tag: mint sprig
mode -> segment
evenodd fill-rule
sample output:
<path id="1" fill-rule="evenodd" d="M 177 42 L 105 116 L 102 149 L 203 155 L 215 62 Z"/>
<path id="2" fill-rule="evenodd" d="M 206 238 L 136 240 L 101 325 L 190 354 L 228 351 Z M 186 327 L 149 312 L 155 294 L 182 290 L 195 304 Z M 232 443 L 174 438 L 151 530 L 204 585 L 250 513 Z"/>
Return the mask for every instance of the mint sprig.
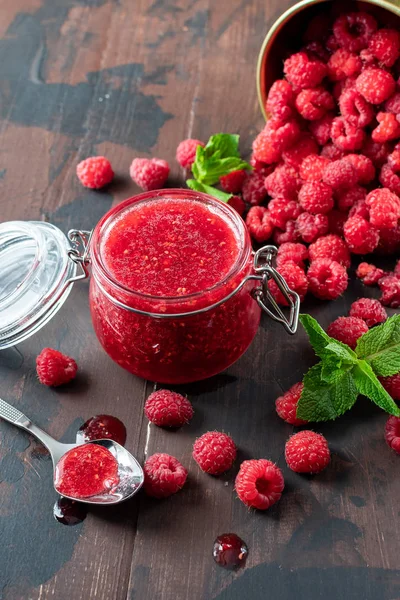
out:
<path id="1" fill-rule="evenodd" d="M 300 320 L 309 337 L 310 342 L 321 361 L 307 372 L 303 381 L 304 387 L 297 408 L 297 417 L 309 421 L 323 421 L 335 419 L 353 407 L 359 394 L 366 396 L 381 408 L 390 414 L 400 417 L 400 409 L 379 381 L 378 376 L 394 375 L 400 371 L 400 315 L 394 315 L 384 323 L 372 329 L 360 338 L 354 351 L 345 344 L 330 337 L 310 315 L 302 314 Z"/>

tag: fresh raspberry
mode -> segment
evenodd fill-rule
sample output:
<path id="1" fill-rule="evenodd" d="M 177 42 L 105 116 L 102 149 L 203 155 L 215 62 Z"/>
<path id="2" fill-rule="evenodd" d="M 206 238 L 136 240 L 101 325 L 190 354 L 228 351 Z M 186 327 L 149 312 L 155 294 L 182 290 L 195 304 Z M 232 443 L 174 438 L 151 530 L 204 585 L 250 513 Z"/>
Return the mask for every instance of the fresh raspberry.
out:
<path id="1" fill-rule="evenodd" d="M 382 166 L 379 176 L 379 180 L 382 185 L 387 188 L 392 192 L 399 196 L 400 194 L 400 177 L 397 173 L 397 168 L 393 168 L 387 163 Z"/>
<path id="2" fill-rule="evenodd" d="M 306 53 L 309 58 L 313 60 L 320 60 L 324 63 L 327 63 L 330 57 L 330 53 L 321 41 L 315 40 L 308 42 L 302 50 Z"/>
<path id="3" fill-rule="evenodd" d="M 331 128 L 334 117 L 334 113 L 327 113 L 325 116 L 318 120 L 309 123 L 309 129 L 320 146 L 324 146 L 331 138 Z"/>
<path id="4" fill-rule="evenodd" d="M 349 189 L 345 189 L 337 190 L 335 196 L 338 209 L 343 212 L 348 212 L 356 203 L 360 202 L 365 201 L 366 195 L 367 194 L 366 189 L 357 185 Z"/>
<path id="5" fill-rule="evenodd" d="M 387 255 L 396 255 L 400 254 L 400 225 L 396 229 L 390 230 L 381 230 L 380 235 L 379 243 L 376 249 L 376 254 Z"/>
<path id="6" fill-rule="evenodd" d="M 358 76 L 351 76 L 336 82 L 333 87 L 332 94 L 336 101 L 339 102 L 340 98 L 344 92 L 350 89 L 355 89 L 355 83 Z"/>
<path id="7" fill-rule="evenodd" d="M 379 233 L 375 227 L 374 227 L 361 216 L 351 216 L 346 222 L 344 226 L 344 236 L 350 250 L 352 252 L 356 254 L 365 254 L 373 252 L 377 246 L 379 241 Z"/>
<path id="8" fill-rule="evenodd" d="M 246 207 L 245 203 L 241 197 L 236 195 L 234 195 L 228 200 L 228 204 L 233 208 L 235 209 L 237 213 L 241 216 L 243 215 L 246 209 Z"/>
<path id="9" fill-rule="evenodd" d="M 284 72 L 289 82 L 294 86 L 298 88 L 310 88 L 318 86 L 326 75 L 327 73 L 327 67 L 322 61 L 314 59 L 310 59 L 306 52 L 300 52 L 292 55 L 284 61 Z"/>
<path id="10" fill-rule="evenodd" d="M 304 269 L 304 263 L 308 258 L 308 250 L 305 245 L 300 243 L 286 242 L 281 245 L 278 249 L 277 257 L 276 262 L 278 268 L 284 263 L 289 261 L 294 263 Z"/>
<path id="11" fill-rule="evenodd" d="M 360 55 L 359 55 L 362 62 L 362 66 L 361 70 L 365 70 L 365 68 L 374 67 L 378 67 L 379 65 L 377 62 L 376 58 L 371 52 L 368 48 L 364 48 L 366 49 L 361 50 Z"/>
<path id="12" fill-rule="evenodd" d="M 396 453 L 400 454 L 400 417 L 390 416 L 387 421 L 385 427 L 385 434 L 384 432 L 385 439 L 390 448 L 396 452 Z M 398 375 L 394 377 L 397 377 L 400 381 L 400 377 Z M 382 379 L 385 379 L 380 377 L 382 385 L 383 385 Z"/>
<path id="13" fill-rule="evenodd" d="M 326 46 L 329 52 L 333 53 L 338 50 L 340 46 L 339 45 L 334 35 L 333 34 L 329 36 L 326 41 Z"/>
<path id="14" fill-rule="evenodd" d="M 400 308 L 400 280 L 394 275 L 385 276 L 379 280 L 378 285 L 382 292 L 382 296 L 379 300 L 384 306 L 388 306 L 392 308 Z"/>
<path id="15" fill-rule="evenodd" d="M 333 53 L 330 58 L 327 65 L 328 69 L 328 77 L 333 81 L 337 81 L 342 80 L 348 77 L 356 75 L 360 73 L 362 64 L 360 57 L 356 54 L 349 51 L 343 48 L 340 48 Z"/>
<path id="16" fill-rule="evenodd" d="M 365 201 L 365 199 L 361 199 L 356 201 L 354 205 L 350 208 L 348 215 L 349 218 L 356 216 L 362 217 L 364 219 L 368 221 L 369 221 L 369 208 Z"/>
<path id="17" fill-rule="evenodd" d="M 274 168 L 272 166 L 265 163 L 256 159 L 253 153 L 252 153 L 250 157 L 249 163 L 253 168 L 254 171 L 263 171 L 268 170 L 270 173 L 273 169 Z"/>
<path id="18" fill-rule="evenodd" d="M 372 132 L 371 136 L 374 141 L 380 143 L 399 138 L 400 136 L 400 124 L 397 120 L 395 114 L 388 112 L 380 112 L 375 116 L 379 124 Z"/>
<path id="19" fill-rule="evenodd" d="M 175 392 L 168 390 L 161 389 L 152 393 L 147 399 L 144 408 L 144 412 L 149 421 L 160 427 L 179 427 L 190 421 L 193 415 L 193 409 L 191 404 L 187 398 Z"/>
<path id="20" fill-rule="evenodd" d="M 394 29 L 380 29 L 374 33 L 369 41 L 369 45 L 368 46 L 370 51 L 379 61 L 381 63 L 387 67 L 392 67 L 400 55 L 400 35 L 398 31 Z"/>
<path id="21" fill-rule="evenodd" d="M 304 300 L 308 287 L 308 282 L 304 270 L 293 262 L 287 261 L 280 265 L 279 272 L 285 279 L 290 289 L 298 294 L 301 302 Z M 275 282 L 274 280 L 269 280 L 268 287 L 270 292 L 278 304 L 285 306 L 289 304 Z"/>
<path id="22" fill-rule="evenodd" d="M 218 475 L 230 469 L 236 457 L 237 452 L 235 444 L 230 436 L 224 433 L 216 431 L 211 431 L 204 434 L 195 441 L 193 448 L 193 458 L 204 472 L 214 475 Z"/>
<path id="23" fill-rule="evenodd" d="M 181 142 L 178 146 L 176 152 L 176 159 L 182 168 L 190 169 L 195 161 L 197 148 L 199 146 L 204 147 L 205 145 L 202 141 L 195 139 L 186 139 Z"/>
<path id="24" fill-rule="evenodd" d="M 98 156 L 94 157 L 90 157 L 82 161 L 77 165 L 76 172 L 79 179 L 83 186 L 93 189 L 99 189 L 110 183 L 113 179 L 114 175 L 110 162 L 104 156 Z"/>
<path id="25" fill-rule="evenodd" d="M 307 275 L 309 286 L 309 290 L 318 298 L 326 300 L 332 300 L 337 298 L 346 290 L 348 283 L 348 275 L 345 267 L 336 261 L 326 258 L 321 258 L 312 262 L 309 268 Z"/>
<path id="26" fill-rule="evenodd" d="M 321 156 L 328 158 L 331 160 L 338 160 L 344 157 L 347 154 L 342 150 L 341 150 L 336 146 L 332 143 L 328 143 L 326 144 L 325 144 L 321 151 Z"/>
<path id="27" fill-rule="evenodd" d="M 379 378 L 381 383 L 387 392 L 391 395 L 394 400 L 399 401 L 400 399 L 400 373 L 391 376 L 383 377 Z M 400 418 L 397 419 L 400 421 Z"/>
<path id="28" fill-rule="evenodd" d="M 327 330 L 327 334 L 331 337 L 347 345 L 354 350 L 357 344 L 357 340 L 365 333 L 366 333 L 369 329 L 365 321 L 360 318 L 353 316 L 341 317 L 338 318 L 330 324 Z"/>
<path id="29" fill-rule="evenodd" d="M 328 215 L 329 226 L 328 231 L 333 234 L 343 237 L 343 232 L 344 224 L 347 219 L 347 214 L 344 213 L 337 210 L 332 210 Z"/>
<path id="30" fill-rule="evenodd" d="M 361 279 L 364 285 L 370 286 L 377 285 L 379 280 L 384 276 L 384 271 L 381 269 L 376 267 L 375 265 L 364 262 L 359 264 L 359 265 L 356 271 L 356 276 Z M 357 314 L 353 316 L 358 316 Z"/>
<path id="31" fill-rule="evenodd" d="M 331 131 L 331 137 L 334 143 L 340 150 L 352 152 L 361 148 L 365 138 L 365 134 L 364 130 L 350 123 L 342 117 L 337 117 L 333 119 Z"/>
<path id="32" fill-rule="evenodd" d="M 310 181 L 304 183 L 300 190 L 298 197 L 300 205 L 304 210 L 313 214 L 325 214 L 332 210 L 334 203 L 332 193 L 332 187 L 323 182 L 314 181 Z"/>
<path id="33" fill-rule="evenodd" d="M 294 243 L 300 241 L 300 235 L 297 230 L 296 221 L 290 220 L 286 223 L 284 230 L 275 229 L 273 236 L 273 240 L 278 246 L 284 243 Z"/>
<path id="34" fill-rule="evenodd" d="M 275 403 L 277 415 L 286 422 L 292 425 L 297 426 L 303 425 L 307 423 L 307 421 L 297 418 L 296 414 L 298 402 L 304 387 L 302 381 L 292 386 L 286 393 L 279 397 L 277 399 Z"/>
<path id="35" fill-rule="evenodd" d="M 394 172 L 399 172 L 400 170 L 400 149 L 398 148 L 399 144 L 397 144 L 393 150 L 393 151 L 390 155 L 389 153 L 388 159 L 387 161 L 391 168 Z"/>
<path id="36" fill-rule="evenodd" d="M 303 160 L 308 156 L 312 154 L 317 154 L 319 150 L 318 145 L 310 134 L 305 133 L 297 140 L 296 144 L 289 149 L 282 153 L 282 157 L 286 165 L 293 168 L 297 170 L 299 169 L 301 165 Z"/>
<path id="37" fill-rule="evenodd" d="M 289 199 L 297 199 L 297 194 L 301 186 L 302 182 L 296 170 L 284 164 L 279 166 L 269 175 L 265 179 L 265 187 L 268 193 L 272 197 L 283 197 Z"/>
<path id="38" fill-rule="evenodd" d="M 333 32 L 336 39 L 340 46 L 352 52 L 358 52 L 362 49 L 367 47 L 371 38 L 377 27 L 377 23 L 373 16 L 365 12 L 360 11 L 340 15 L 333 24 Z"/>
<path id="39" fill-rule="evenodd" d="M 375 142 L 368 137 L 365 142 L 362 149 L 362 153 L 370 159 L 375 167 L 377 168 L 381 167 L 387 160 L 388 156 L 390 152 L 390 147 L 387 143 L 381 144 Z"/>
<path id="40" fill-rule="evenodd" d="M 286 443 L 285 448 L 285 457 L 288 467 L 295 472 L 300 473 L 310 473 L 315 474 L 320 472 L 327 467 L 330 461 L 330 451 L 325 437 L 310 430 L 303 430 L 291 436 Z"/>
<path id="41" fill-rule="evenodd" d="M 384 108 L 386 112 L 390 112 L 395 114 L 399 114 L 400 112 L 400 92 L 395 92 L 384 104 Z"/>
<path id="42" fill-rule="evenodd" d="M 267 122 L 264 128 L 253 143 L 253 152 L 256 158 L 267 163 L 277 162 L 276 159 L 272 160 L 276 155 L 277 152 L 281 152 L 291 147 L 300 135 L 300 131 L 298 123 L 293 119 L 284 121 L 276 117 L 272 117 Z M 257 140 L 259 140 L 259 144 L 257 146 Z"/>
<path id="43" fill-rule="evenodd" d="M 300 206 L 297 201 L 293 200 L 288 200 L 284 198 L 275 198 L 269 202 L 268 207 L 270 215 L 270 220 L 273 226 L 281 229 L 285 228 L 287 221 L 296 219 L 300 215 L 302 211 Z"/>
<path id="44" fill-rule="evenodd" d="M 246 170 L 242 169 L 243 170 L 237 170 L 225 175 L 220 178 L 220 184 L 223 190 L 227 192 L 227 193 L 236 194 L 241 192 L 244 182 L 246 178 Z"/>
<path id="45" fill-rule="evenodd" d="M 395 82 L 391 74 L 381 68 L 371 67 L 365 69 L 358 77 L 356 81 L 356 89 L 362 94 L 366 100 L 372 104 L 380 104 L 389 98 L 395 92 Z"/>
<path id="46" fill-rule="evenodd" d="M 242 191 L 243 199 L 247 202 L 253 206 L 257 206 L 263 202 L 267 195 L 264 183 L 265 179 L 264 171 L 254 171 L 248 174 L 243 184 Z"/>
<path id="47" fill-rule="evenodd" d="M 272 164 L 277 162 L 280 160 L 282 151 L 281 151 L 276 142 L 274 134 L 272 131 L 268 131 L 262 130 L 257 136 L 254 140 L 252 145 L 253 155 L 256 160 L 268 164 Z"/>
<path id="48" fill-rule="evenodd" d="M 293 114 L 294 98 L 295 96 L 292 87 L 288 81 L 282 79 L 274 82 L 269 91 L 266 103 L 266 110 L 271 114 L 281 119 L 289 119 Z"/>
<path id="49" fill-rule="evenodd" d="M 187 471 L 179 461 L 174 457 L 164 453 L 156 453 L 148 458 L 145 462 L 143 467 L 144 477 L 144 489 L 148 495 L 157 498 L 164 498 L 176 493 L 184 486 L 187 478 Z"/>
<path id="50" fill-rule="evenodd" d="M 256 241 L 261 243 L 268 240 L 271 236 L 273 232 L 273 226 L 271 222 L 269 211 L 265 207 L 257 206 L 253 206 L 249 211 L 246 217 L 246 224 L 252 238 Z"/>
<path id="51" fill-rule="evenodd" d="M 324 168 L 328 165 L 330 161 L 326 157 L 315 155 L 310 155 L 304 159 L 300 167 L 300 176 L 303 181 L 321 181 L 322 179 Z"/>
<path id="52" fill-rule="evenodd" d="M 380 230 L 385 229 L 392 229 L 396 228 L 400 217 L 400 201 L 396 195 L 386 188 L 378 188 L 369 193 L 366 198 L 366 203 L 370 208 L 370 221 L 373 226 Z"/>
<path id="53" fill-rule="evenodd" d="M 266 459 L 260 459 L 256 460 L 246 460 L 241 463 L 239 472 L 235 481 L 235 489 L 239 498 L 246 506 L 262 510 L 266 510 L 280 499 L 284 486 L 284 479 L 281 470 L 273 463 Z"/>
<path id="54" fill-rule="evenodd" d="M 356 185 L 358 179 L 356 170 L 352 164 L 345 158 L 333 161 L 332 161 L 326 165 L 323 174 L 323 181 L 332 188 L 336 190 L 342 188 L 350 188 Z"/>
<path id="55" fill-rule="evenodd" d="M 135 183 L 144 190 L 147 191 L 158 189 L 164 186 L 168 177 L 170 169 L 168 163 L 164 160 L 156 158 L 151 159 L 143 158 L 135 158 L 132 162 L 130 168 L 130 176 Z"/>
<path id="56" fill-rule="evenodd" d="M 349 313 L 350 317 L 354 317 L 364 320 L 368 327 L 372 327 L 377 324 L 382 323 L 387 320 L 387 315 L 386 311 L 378 300 L 369 298 L 361 298 L 352 303 Z"/>
<path id="57" fill-rule="evenodd" d="M 339 98 L 339 106 L 341 114 L 344 118 L 344 119 L 357 128 L 362 128 L 370 124 L 374 118 L 375 114 L 373 106 L 367 102 L 363 96 L 354 88 L 351 88 L 344 91 Z"/>
<path id="58" fill-rule="evenodd" d="M 305 211 L 296 219 L 296 229 L 304 242 L 308 243 L 312 242 L 322 235 L 324 235 L 328 232 L 329 226 L 328 216 L 321 214 L 314 215 Z"/>
<path id="59" fill-rule="evenodd" d="M 309 246 L 309 257 L 311 262 L 317 259 L 326 258 L 337 261 L 345 267 L 349 269 L 351 262 L 350 253 L 344 240 L 338 236 L 333 234 L 329 234 L 325 236 L 322 236 Z"/>
<path id="60" fill-rule="evenodd" d="M 322 86 L 314 88 L 307 88 L 302 90 L 297 96 L 295 101 L 295 105 L 300 115 L 305 119 L 312 121 L 319 120 L 329 111 L 335 108 L 335 103 L 331 94 Z"/>
<path id="61" fill-rule="evenodd" d="M 36 367 L 37 373 L 40 383 L 49 386 L 56 387 L 67 383 L 75 378 L 77 371 L 77 365 L 74 359 L 58 351 L 51 348 L 44 348 L 36 358 Z"/>
<path id="62" fill-rule="evenodd" d="M 375 168 L 371 159 L 366 156 L 362 154 L 349 154 L 345 156 L 346 161 L 351 163 L 355 169 L 357 173 L 358 182 L 362 185 L 370 183 L 375 177 Z"/>

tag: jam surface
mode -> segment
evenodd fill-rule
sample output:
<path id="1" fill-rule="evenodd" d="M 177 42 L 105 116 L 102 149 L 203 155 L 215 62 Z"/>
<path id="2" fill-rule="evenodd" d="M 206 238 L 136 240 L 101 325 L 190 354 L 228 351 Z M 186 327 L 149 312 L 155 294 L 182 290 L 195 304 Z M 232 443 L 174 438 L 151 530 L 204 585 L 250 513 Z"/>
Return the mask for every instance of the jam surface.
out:
<path id="1" fill-rule="evenodd" d="M 125 443 L 127 434 L 125 425 L 117 418 L 111 415 L 96 415 L 87 420 L 79 429 L 76 436 L 77 443 L 83 443 L 94 440 L 105 439 L 110 439 L 118 443 L 123 446 Z"/>
<path id="2" fill-rule="evenodd" d="M 217 564 L 227 569 L 234 570 L 244 566 L 246 562 L 248 554 L 248 548 L 245 542 L 240 537 L 233 533 L 219 535 L 216 539 L 213 546 L 213 558 Z"/>

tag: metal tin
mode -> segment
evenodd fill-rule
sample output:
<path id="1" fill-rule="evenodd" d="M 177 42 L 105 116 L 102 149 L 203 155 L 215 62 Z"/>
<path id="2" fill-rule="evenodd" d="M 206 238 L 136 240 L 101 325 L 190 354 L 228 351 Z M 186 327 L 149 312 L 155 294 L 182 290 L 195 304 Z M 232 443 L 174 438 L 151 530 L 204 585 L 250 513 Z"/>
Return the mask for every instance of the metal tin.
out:
<path id="1" fill-rule="evenodd" d="M 269 119 L 265 107 L 266 100 L 269 89 L 274 81 L 282 77 L 282 65 L 288 51 L 298 51 L 302 45 L 301 36 L 311 18 L 327 10 L 324 6 L 327 2 L 331 3 L 335 0 L 303 0 L 285 11 L 275 22 L 269 30 L 264 40 L 259 54 L 257 68 L 257 89 L 260 106 L 265 119 Z M 400 19 L 400 0 L 364 0 L 354 2 L 357 8 L 377 7 L 378 11 L 388 11 Z M 346 6 L 346 10 L 352 9 Z"/>

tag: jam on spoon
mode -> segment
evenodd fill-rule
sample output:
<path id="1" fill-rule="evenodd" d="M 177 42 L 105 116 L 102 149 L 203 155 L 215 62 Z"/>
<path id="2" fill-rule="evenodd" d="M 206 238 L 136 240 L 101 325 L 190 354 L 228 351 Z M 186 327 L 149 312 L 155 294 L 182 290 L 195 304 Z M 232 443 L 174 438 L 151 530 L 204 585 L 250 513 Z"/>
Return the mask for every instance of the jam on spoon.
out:
<path id="1" fill-rule="evenodd" d="M 244 566 L 248 555 L 248 548 L 245 542 L 240 537 L 233 533 L 219 535 L 214 542 L 213 549 L 213 557 L 216 563 L 222 567 L 230 570 L 234 570 Z"/>
<path id="2" fill-rule="evenodd" d="M 124 446 L 127 434 L 125 426 L 119 419 L 111 415 L 98 415 L 90 418 L 79 428 L 76 438 L 77 443 L 82 443 L 94 440 L 105 439 L 110 439 Z"/>

